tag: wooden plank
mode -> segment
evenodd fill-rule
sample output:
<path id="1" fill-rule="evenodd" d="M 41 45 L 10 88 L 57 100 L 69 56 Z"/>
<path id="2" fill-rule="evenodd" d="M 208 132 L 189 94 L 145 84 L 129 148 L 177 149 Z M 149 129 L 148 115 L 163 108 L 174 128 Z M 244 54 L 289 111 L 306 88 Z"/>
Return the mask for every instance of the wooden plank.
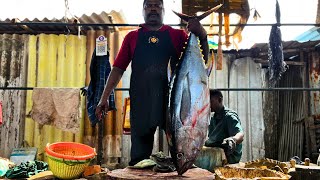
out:
<path id="1" fill-rule="evenodd" d="M 285 61 L 286 64 L 289 65 L 304 66 L 307 64 L 304 62 L 289 61 Z M 263 64 L 264 65 L 268 65 L 269 64 L 268 60 L 265 60 L 257 59 L 255 60 L 254 61 L 254 62 Z"/>
<path id="2" fill-rule="evenodd" d="M 294 173 L 290 173 L 293 175 L 292 178 L 300 180 L 309 180 L 320 179 L 320 166 L 314 165 L 316 164 L 311 164 L 310 166 L 298 165 L 296 165 Z"/>
<path id="3" fill-rule="evenodd" d="M 303 119 L 305 127 L 304 125 L 304 127 L 306 140 L 306 149 L 302 144 L 302 148 L 306 150 L 306 157 L 311 157 L 310 146 L 310 141 L 309 126 L 308 121 L 307 123 L 308 118 L 305 118 Z M 303 93 L 304 112 L 303 117 L 305 117 L 309 116 L 309 112 L 308 114 L 309 108 L 309 102 L 310 98 L 309 96 L 309 92 L 305 91 Z M 305 66 L 304 65 L 302 69 L 303 73 L 302 79 L 303 85 L 303 87 L 308 87 L 310 86 L 308 82 L 309 81 L 309 77 L 308 68 Z M 300 61 L 303 62 L 308 62 L 308 59 L 305 58 L 305 55 L 303 51 L 300 51 Z M 303 137 L 301 138 L 303 139 Z M 301 141 L 303 142 L 303 140 Z"/>

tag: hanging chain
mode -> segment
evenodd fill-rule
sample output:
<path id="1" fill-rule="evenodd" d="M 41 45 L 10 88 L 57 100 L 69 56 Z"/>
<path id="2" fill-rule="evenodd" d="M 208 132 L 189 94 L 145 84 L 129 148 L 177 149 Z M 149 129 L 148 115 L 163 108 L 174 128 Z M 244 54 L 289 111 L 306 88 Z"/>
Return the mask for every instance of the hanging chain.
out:
<path id="1" fill-rule="evenodd" d="M 72 16 L 71 17 L 75 19 L 76 21 L 76 23 L 80 23 L 80 20 L 75 16 L 71 13 L 69 6 L 69 1 L 67 0 L 65 0 L 65 14 L 64 19 L 65 23 L 68 23 L 68 19 L 67 16 L 68 14 Z M 80 40 L 80 38 L 81 26 L 78 26 L 78 36 Z M 68 35 L 70 34 L 70 30 L 66 25 L 66 27 L 68 31 Z"/>

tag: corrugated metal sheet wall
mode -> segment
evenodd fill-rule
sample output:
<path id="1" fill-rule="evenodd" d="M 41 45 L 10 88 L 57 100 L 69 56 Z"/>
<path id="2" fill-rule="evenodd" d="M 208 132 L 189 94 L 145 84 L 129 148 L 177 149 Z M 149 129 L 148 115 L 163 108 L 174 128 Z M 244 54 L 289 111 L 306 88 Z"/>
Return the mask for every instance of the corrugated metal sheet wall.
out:
<path id="1" fill-rule="evenodd" d="M 305 104 L 306 98 L 303 91 L 280 91 L 279 94 L 279 124 L 278 128 L 279 132 L 278 147 L 278 160 L 283 161 L 289 161 L 291 157 L 296 156 L 303 157 L 304 130 L 303 121 L 302 120 L 307 116 L 305 110 L 306 109 Z M 291 66 L 285 73 L 280 81 L 279 86 L 282 87 L 303 87 L 304 74 L 302 68 L 295 66 Z"/>
<path id="2" fill-rule="evenodd" d="M 307 122 L 308 122 L 308 129 L 307 134 L 311 135 L 310 136 L 310 146 L 308 147 L 309 153 L 313 153 L 317 156 L 319 152 L 320 146 L 320 131 L 319 127 L 320 123 L 320 92 L 318 91 L 313 91 L 309 93 L 310 97 L 310 108 L 309 115 L 310 117 Z M 319 52 L 311 52 L 309 56 L 309 65 L 310 63 L 309 70 L 309 81 L 310 87 L 315 88 L 320 88 L 320 63 L 319 58 L 320 60 Z"/>
<path id="3" fill-rule="evenodd" d="M 79 88 L 85 86 L 85 75 L 86 45 L 86 36 L 62 35 L 49 35 L 42 34 L 38 35 L 29 35 L 28 58 L 28 74 L 27 87 L 66 87 Z M 80 132 L 77 134 L 73 134 L 69 132 L 64 132 L 52 126 L 44 125 L 46 126 L 41 126 L 30 118 L 26 118 L 25 125 L 25 140 L 30 146 L 38 147 L 38 159 L 42 160 L 45 158 L 44 153 L 44 148 L 47 143 L 50 143 L 62 141 L 68 141 L 83 142 L 84 123 L 84 98 L 82 97 Z M 29 113 L 32 107 L 32 91 L 27 91 L 27 100 L 26 113 Z"/>
<path id="4" fill-rule="evenodd" d="M 265 153 L 264 149 L 264 125 L 262 103 L 262 91 L 229 91 L 229 107 L 237 111 L 239 115 L 245 135 L 243 144 L 243 148 L 242 161 L 252 160 L 264 157 Z M 244 58 L 233 61 L 231 68 L 229 86 L 231 88 L 262 88 L 262 76 L 261 65 L 256 63 L 250 58 Z"/>
<path id="5" fill-rule="evenodd" d="M 47 35 L 43 34 L 37 35 L 2 35 L 0 43 L 1 58 L 0 77 L 1 87 L 9 86 L 16 87 L 69 87 L 80 88 L 90 83 L 90 74 L 89 70 L 92 54 L 95 47 L 95 39 L 100 35 L 104 35 L 108 38 L 108 42 L 110 50 L 110 63 L 113 64 L 114 59 L 119 49 L 125 33 L 116 31 L 112 33 L 102 30 L 97 31 L 88 31 L 87 36 L 59 35 Z M 64 132 L 52 126 L 46 125 L 42 127 L 28 116 L 25 116 L 32 110 L 32 90 L 27 91 L 21 90 L 8 90 L 0 92 L 0 100 L 3 101 L 4 117 L 5 122 L 0 128 L 0 132 L 1 136 L 0 141 L 0 156 L 5 157 L 9 157 L 13 147 L 21 146 L 23 138 L 27 146 L 33 146 L 38 148 L 38 158 L 41 160 L 45 158 L 44 153 L 45 144 L 61 141 L 72 141 L 85 143 L 94 147 L 97 146 L 97 129 L 92 128 L 86 114 L 85 103 L 85 98 L 82 97 L 80 134 L 73 134 L 69 132 Z M 124 99 L 127 95 L 123 96 L 123 92 L 116 90 L 116 99 L 117 111 L 108 114 L 108 118 L 105 119 L 104 155 L 104 159 L 109 162 L 116 161 L 121 157 L 121 145 L 123 106 Z M 122 87 L 121 82 L 118 87 Z"/>
<path id="6" fill-rule="evenodd" d="M 266 157 L 276 159 L 283 161 L 287 161 L 294 156 L 305 157 L 304 154 L 305 151 L 304 146 L 306 142 L 305 135 L 305 130 L 304 123 L 308 121 L 308 92 L 300 91 L 294 91 L 287 90 L 283 91 L 270 91 L 264 93 L 264 116 L 266 128 L 265 134 L 266 152 Z M 282 88 L 306 87 L 306 68 L 302 66 L 291 66 L 282 76 L 281 80 L 278 82 L 277 87 Z M 268 72 L 266 71 L 266 83 L 265 87 L 268 87 Z"/>
<path id="7" fill-rule="evenodd" d="M 243 153 L 241 161 L 244 162 L 264 157 L 265 153 L 264 149 L 264 125 L 262 103 L 262 91 L 223 91 L 224 99 L 224 104 L 228 107 L 236 111 L 240 117 L 241 123 L 245 133 L 245 137 L 243 143 Z M 263 82 L 262 70 L 260 64 L 255 63 L 251 58 L 245 58 L 234 60 L 233 55 L 224 55 L 222 70 L 214 70 L 210 77 L 210 88 L 262 88 Z"/>
<path id="8" fill-rule="evenodd" d="M 311 57 L 312 57 L 310 61 L 310 80 L 309 78 L 310 87 L 315 88 L 320 88 L 320 68 L 319 57 L 319 53 L 317 52 L 313 52 Z M 315 115 L 320 117 L 320 93 L 319 91 L 315 91 L 310 93 L 311 97 L 310 103 L 311 107 L 311 115 Z M 320 119 L 320 118 L 318 118 L 316 119 Z"/>
<path id="9" fill-rule="evenodd" d="M 12 90 L 0 90 L 0 101 L 2 101 L 3 107 L 3 119 L 4 123 L 0 127 L 0 157 L 7 157 L 11 154 L 12 149 L 21 145 L 24 129 L 24 125 L 23 125 L 25 114 L 24 115 L 25 103 L 25 95 L 26 91 Z M 6 87 L 25 86 L 26 81 L 27 59 L 27 54 L 28 36 L 24 35 L 12 35 L 4 34 L 0 36 L 0 52 L 1 56 L 0 67 L 0 87 Z"/>

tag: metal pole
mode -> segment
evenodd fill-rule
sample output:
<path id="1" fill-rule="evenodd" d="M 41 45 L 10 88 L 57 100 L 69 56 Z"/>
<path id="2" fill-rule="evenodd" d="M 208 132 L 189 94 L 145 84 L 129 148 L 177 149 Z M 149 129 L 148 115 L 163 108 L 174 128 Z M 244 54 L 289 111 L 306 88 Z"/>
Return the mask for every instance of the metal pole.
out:
<path id="1" fill-rule="evenodd" d="M 320 88 L 308 88 L 290 87 L 285 87 L 281 88 L 216 88 L 217 90 L 224 91 L 320 91 Z M 0 87 L 0 90 L 32 90 L 35 88 L 33 87 Z M 115 91 L 128 91 L 131 89 L 129 88 L 115 88 Z M 77 88 L 79 87 L 75 87 L 73 88 Z M 60 87 L 55 87 L 58 88 Z"/>
<path id="2" fill-rule="evenodd" d="M 308 88 L 290 87 L 285 87 L 281 88 L 216 88 L 216 90 L 225 91 L 320 91 L 320 88 Z M 115 91 L 128 91 L 131 89 L 129 88 L 116 88 Z"/>
<path id="3" fill-rule="evenodd" d="M 135 27 L 140 25 L 138 24 L 122 24 L 118 23 L 114 24 L 110 23 L 73 23 L 53 22 L 24 22 L 14 23 L 0 22 L 0 26 L 22 26 L 24 25 L 32 27 L 33 26 L 84 26 L 82 27 L 91 26 L 107 26 L 111 27 L 115 26 L 122 27 L 131 26 Z M 248 23 L 250 24 L 231 24 L 228 26 L 275 26 L 273 25 L 280 26 L 320 26 L 320 24 L 314 23 L 278 23 L 258 24 L 252 24 Z M 186 24 L 180 24 L 167 24 L 170 26 L 186 26 Z M 203 26 L 219 26 L 219 24 L 203 24 Z M 224 26 L 224 24 L 221 25 Z"/>
<path id="4" fill-rule="evenodd" d="M 32 90 L 35 88 L 31 87 L 0 87 L 0 90 Z"/>
<path id="5" fill-rule="evenodd" d="M 217 88 L 217 90 L 224 91 L 320 91 L 320 88 L 299 88 L 291 87 L 293 88 L 287 87 L 283 87 L 285 88 Z"/>

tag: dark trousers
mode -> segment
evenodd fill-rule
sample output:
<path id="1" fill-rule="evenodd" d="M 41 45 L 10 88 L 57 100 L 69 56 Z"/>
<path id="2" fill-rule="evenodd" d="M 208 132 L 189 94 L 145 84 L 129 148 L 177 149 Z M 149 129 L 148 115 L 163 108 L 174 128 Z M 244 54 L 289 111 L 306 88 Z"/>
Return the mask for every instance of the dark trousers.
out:
<path id="1" fill-rule="evenodd" d="M 145 159 L 150 159 L 150 156 L 152 153 L 154 138 L 154 134 L 156 130 L 156 128 L 152 128 L 149 132 L 143 135 L 135 135 L 134 131 L 133 133 L 132 131 L 131 138 L 131 159 L 129 163 L 129 166 L 132 166 L 141 161 Z"/>

